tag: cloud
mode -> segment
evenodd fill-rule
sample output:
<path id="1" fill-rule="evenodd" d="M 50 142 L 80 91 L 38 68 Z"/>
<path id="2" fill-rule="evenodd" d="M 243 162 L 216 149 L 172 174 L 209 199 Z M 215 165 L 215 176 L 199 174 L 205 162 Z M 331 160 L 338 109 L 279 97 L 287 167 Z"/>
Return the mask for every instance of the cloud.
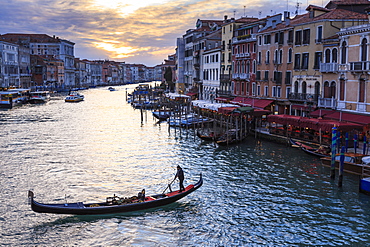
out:
<path id="1" fill-rule="evenodd" d="M 134 1 L 120 0 L 92 0 L 88 2 L 68 0 L 14 0 L 3 2 L 0 11 L 0 33 L 44 33 L 66 39 L 76 43 L 75 55 L 82 58 L 95 59 L 102 58 L 128 62 L 143 63 L 150 65 L 158 64 L 175 52 L 176 38 L 181 37 L 188 29 L 195 28 L 196 19 L 223 19 L 223 15 L 238 18 L 244 15 L 258 17 L 263 17 L 271 14 L 280 13 L 287 9 L 286 1 L 266 0 L 249 0 L 246 4 L 245 0 L 139 0 Z M 289 6 L 291 12 L 295 12 L 294 1 L 290 1 L 293 5 Z M 321 0 L 309 1 L 317 5 L 321 4 Z"/>

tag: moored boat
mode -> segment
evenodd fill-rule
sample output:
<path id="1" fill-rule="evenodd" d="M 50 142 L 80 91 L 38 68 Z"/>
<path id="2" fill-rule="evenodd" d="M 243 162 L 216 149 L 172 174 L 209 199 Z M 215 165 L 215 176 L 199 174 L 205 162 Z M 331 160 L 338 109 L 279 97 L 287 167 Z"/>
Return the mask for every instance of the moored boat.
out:
<path id="1" fill-rule="evenodd" d="M 49 91 L 32 91 L 34 92 L 30 92 L 30 97 L 28 101 L 29 103 L 34 104 L 39 104 L 48 102 L 50 99 L 51 98 L 50 93 Z"/>
<path id="2" fill-rule="evenodd" d="M 136 196 L 128 198 L 122 198 L 114 195 L 113 197 L 107 197 L 105 202 L 91 203 L 86 203 L 80 202 L 74 203 L 52 204 L 46 204 L 38 202 L 34 200 L 34 194 L 31 190 L 27 193 L 30 201 L 32 210 L 39 213 L 69 214 L 78 215 L 94 215 L 109 214 L 122 213 L 142 210 L 149 209 L 166 205 L 177 201 L 193 192 L 202 186 L 203 182 L 202 173 L 197 183 L 189 185 L 181 192 L 178 190 L 150 196 L 145 196 L 145 192 L 144 190 Z"/>
<path id="3" fill-rule="evenodd" d="M 347 152 L 348 153 L 344 153 L 344 156 L 343 171 L 349 173 L 362 176 L 364 164 L 362 162 L 362 158 L 366 156 L 368 156 L 367 155 L 359 153 Z M 323 166 L 327 167 L 331 167 L 331 157 L 322 157 L 321 160 Z M 338 171 L 339 168 L 340 162 L 340 154 L 335 155 L 335 167 Z"/>
<path id="4" fill-rule="evenodd" d="M 27 102 L 29 97 L 30 89 L 29 89 L 10 88 L 3 91 L 0 91 L 0 108 L 11 109 L 15 106 L 20 105 Z"/>
<path id="5" fill-rule="evenodd" d="M 330 148 L 326 146 L 317 144 L 316 143 L 312 143 L 301 141 L 295 140 L 291 138 L 290 139 L 290 143 L 291 143 L 293 147 L 298 147 L 303 151 L 309 154 L 320 157 L 329 157 L 330 155 Z"/>

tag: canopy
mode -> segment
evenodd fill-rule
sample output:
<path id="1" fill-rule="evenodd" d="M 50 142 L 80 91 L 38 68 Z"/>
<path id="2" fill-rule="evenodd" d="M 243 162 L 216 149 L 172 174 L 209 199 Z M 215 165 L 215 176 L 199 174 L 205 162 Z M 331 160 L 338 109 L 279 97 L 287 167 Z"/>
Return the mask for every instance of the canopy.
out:
<path id="1" fill-rule="evenodd" d="M 244 113 L 242 114 L 246 113 L 249 113 L 254 111 L 254 108 L 252 107 L 240 107 L 235 109 L 234 108 L 233 113 Z"/>
<path id="2" fill-rule="evenodd" d="M 306 128 L 312 129 L 318 131 L 321 129 L 323 131 L 331 131 L 334 126 L 340 131 L 347 132 L 353 130 L 363 130 L 363 125 L 358 124 L 333 120 L 321 119 L 301 117 L 300 116 L 286 115 L 267 115 L 268 122 L 273 122 L 284 125 L 292 125 L 297 127 Z"/>

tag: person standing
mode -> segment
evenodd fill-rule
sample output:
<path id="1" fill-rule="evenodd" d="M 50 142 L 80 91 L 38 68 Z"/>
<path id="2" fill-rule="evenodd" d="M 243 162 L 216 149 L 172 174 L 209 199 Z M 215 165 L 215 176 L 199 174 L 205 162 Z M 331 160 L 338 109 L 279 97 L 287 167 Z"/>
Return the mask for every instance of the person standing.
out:
<path id="1" fill-rule="evenodd" d="M 181 192 L 185 190 L 183 183 L 184 179 L 184 173 L 181 167 L 178 164 L 177 168 L 177 172 L 175 176 L 175 180 L 177 177 L 179 180 L 179 185 L 180 189 L 179 192 Z"/>

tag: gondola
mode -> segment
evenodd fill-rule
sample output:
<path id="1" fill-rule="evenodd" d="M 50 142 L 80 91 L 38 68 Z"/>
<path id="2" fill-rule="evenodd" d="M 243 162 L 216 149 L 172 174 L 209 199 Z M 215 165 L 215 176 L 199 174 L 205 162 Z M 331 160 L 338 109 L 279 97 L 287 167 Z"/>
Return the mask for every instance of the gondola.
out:
<path id="1" fill-rule="evenodd" d="M 219 135 L 216 135 L 212 132 L 207 135 L 207 134 L 202 133 L 199 131 L 197 131 L 197 136 L 201 139 L 205 141 L 213 141 L 219 137 Z"/>
<path id="2" fill-rule="evenodd" d="M 141 192 L 138 196 L 134 196 L 129 198 L 121 198 L 117 196 L 109 197 L 106 198 L 106 202 L 94 203 L 86 203 L 80 202 L 74 203 L 52 204 L 45 204 L 35 201 L 33 192 L 29 190 L 28 195 L 32 210 L 39 213 L 69 214 L 76 215 L 93 215 L 112 214 L 130 212 L 154 208 L 166 205 L 177 201 L 193 192 L 202 186 L 203 183 L 202 174 L 200 174 L 199 182 L 187 186 L 184 191 L 180 192 L 179 190 L 150 196 L 145 196 L 145 191 Z"/>
<path id="3" fill-rule="evenodd" d="M 328 147 L 321 146 L 317 144 L 313 144 L 309 143 L 305 144 L 305 143 L 300 141 L 296 141 L 291 138 L 290 139 L 290 143 L 291 143 L 293 147 L 298 147 L 303 151 L 311 155 L 313 155 L 319 157 L 329 157 L 330 155 L 330 151 L 328 148 Z"/>

